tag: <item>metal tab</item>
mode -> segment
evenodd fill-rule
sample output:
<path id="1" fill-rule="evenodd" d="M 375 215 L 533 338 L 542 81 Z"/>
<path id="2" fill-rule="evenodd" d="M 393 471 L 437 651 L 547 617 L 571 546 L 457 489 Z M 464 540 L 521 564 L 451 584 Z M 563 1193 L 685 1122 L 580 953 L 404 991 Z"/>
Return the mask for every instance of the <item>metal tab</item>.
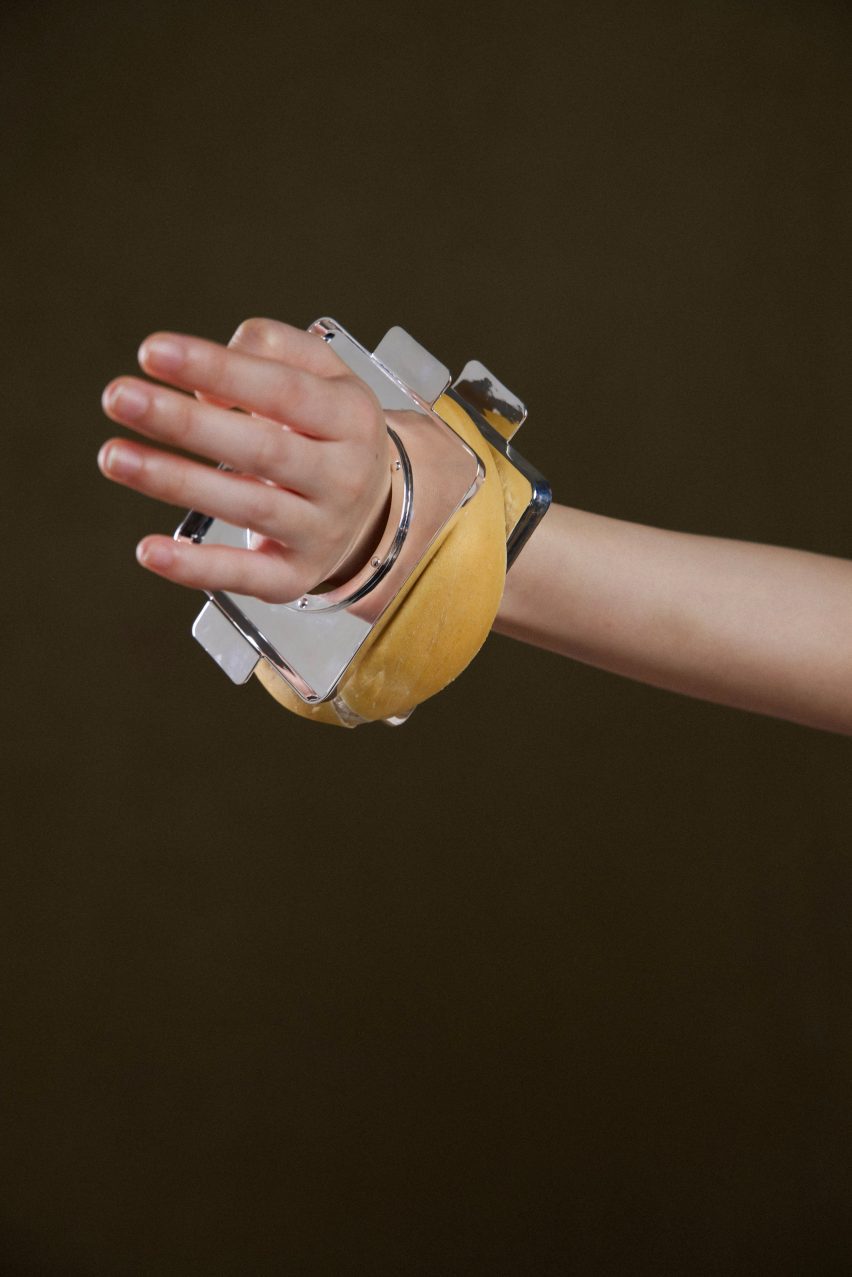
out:
<path id="1" fill-rule="evenodd" d="M 382 722 L 386 725 L 394 727 L 400 726 L 407 722 L 414 710 L 412 709 L 402 714 L 393 716 L 383 719 Z"/>
<path id="2" fill-rule="evenodd" d="M 506 440 L 510 440 L 526 419 L 527 409 L 524 403 L 489 371 L 480 361 L 472 360 L 467 363 L 459 376 L 453 383 L 453 389 L 472 407 L 484 416 L 487 420 Z"/>
<path id="3" fill-rule="evenodd" d="M 260 658 L 256 650 L 214 603 L 208 601 L 192 625 L 192 635 L 235 684 L 241 685 L 247 682 Z"/>
<path id="4" fill-rule="evenodd" d="M 386 333 L 373 353 L 373 358 L 431 407 L 450 384 L 450 370 L 439 361 L 399 326 L 395 326 Z"/>

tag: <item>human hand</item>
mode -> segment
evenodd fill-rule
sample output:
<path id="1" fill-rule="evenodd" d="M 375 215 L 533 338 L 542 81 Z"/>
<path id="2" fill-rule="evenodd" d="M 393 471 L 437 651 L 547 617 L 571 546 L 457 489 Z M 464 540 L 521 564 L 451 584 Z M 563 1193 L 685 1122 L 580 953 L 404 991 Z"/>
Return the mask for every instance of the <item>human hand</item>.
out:
<path id="1" fill-rule="evenodd" d="M 98 464 L 105 477 L 163 501 L 249 528 L 256 534 L 252 549 L 178 542 L 162 534 L 146 536 L 137 547 L 138 562 L 161 576 L 194 589 L 240 593 L 274 603 L 291 601 L 325 582 L 343 584 L 367 562 L 385 527 L 390 493 L 389 445 L 384 415 L 374 394 L 318 336 L 270 319 L 247 319 L 226 347 L 189 335 L 156 332 L 141 344 L 138 359 L 143 371 L 176 389 L 124 375 L 107 384 L 101 401 L 107 416 L 145 436 L 232 467 L 225 471 L 127 439 L 110 438 L 99 451 Z"/>

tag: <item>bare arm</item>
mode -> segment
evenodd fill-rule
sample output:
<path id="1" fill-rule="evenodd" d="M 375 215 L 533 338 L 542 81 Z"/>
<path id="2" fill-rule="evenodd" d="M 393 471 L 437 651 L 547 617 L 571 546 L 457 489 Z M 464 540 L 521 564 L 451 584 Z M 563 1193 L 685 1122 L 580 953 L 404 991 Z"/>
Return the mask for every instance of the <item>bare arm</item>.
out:
<path id="1" fill-rule="evenodd" d="M 496 631 L 659 687 L 828 730 L 852 734 L 852 562 L 797 550 L 659 530 L 555 505 L 510 571 Z"/>
<path id="2" fill-rule="evenodd" d="M 240 326 L 228 349 L 187 335 L 160 334 L 142 344 L 141 367 L 167 386 L 122 376 L 107 387 L 103 401 L 108 415 L 158 444 L 176 445 L 234 468 L 228 473 L 129 439 L 112 439 L 101 449 L 100 466 L 109 478 L 182 508 L 195 507 L 265 534 L 256 550 L 190 545 L 159 535 L 146 537 L 137 549 L 142 565 L 190 588 L 228 589 L 282 602 L 365 561 L 386 511 L 388 480 L 386 429 L 377 400 L 317 337 L 271 320 L 253 319 Z M 512 569 L 495 627 L 498 631 L 657 686 L 839 732 L 852 733 L 852 562 L 804 552 L 659 530 L 554 506 Z M 165 339 L 181 359 L 177 364 L 164 358 Z M 234 401 L 254 416 L 223 411 Z"/>

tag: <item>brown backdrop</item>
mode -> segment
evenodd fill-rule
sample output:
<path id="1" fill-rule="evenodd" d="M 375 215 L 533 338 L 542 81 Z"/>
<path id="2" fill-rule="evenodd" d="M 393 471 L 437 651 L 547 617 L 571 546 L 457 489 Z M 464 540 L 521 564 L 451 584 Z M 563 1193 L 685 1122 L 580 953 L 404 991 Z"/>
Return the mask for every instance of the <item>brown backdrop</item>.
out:
<path id="1" fill-rule="evenodd" d="M 292 720 L 257 688 L 233 689 L 187 633 L 199 600 L 139 571 L 132 557 L 140 534 L 173 528 L 177 516 L 100 480 L 93 458 L 106 432 L 98 394 L 152 328 L 188 329 L 224 341 L 242 317 L 266 313 L 304 325 L 329 312 L 368 344 L 399 322 L 454 367 L 479 356 L 531 404 L 522 445 L 566 503 L 655 524 L 850 555 L 850 11 L 844 3 L 769 3 L 363 6 L 151 2 L 144 5 L 9 3 L 3 15 L 6 246 L 4 436 L 13 464 L 7 495 L 5 669 L 9 836 L 2 854 L 2 1166 L 0 1270 L 25 1275 L 821 1273 L 849 1269 L 852 826 L 849 740 L 676 698 L 495 638 L 463 678 L 401 728 L 334 732 Z"/>

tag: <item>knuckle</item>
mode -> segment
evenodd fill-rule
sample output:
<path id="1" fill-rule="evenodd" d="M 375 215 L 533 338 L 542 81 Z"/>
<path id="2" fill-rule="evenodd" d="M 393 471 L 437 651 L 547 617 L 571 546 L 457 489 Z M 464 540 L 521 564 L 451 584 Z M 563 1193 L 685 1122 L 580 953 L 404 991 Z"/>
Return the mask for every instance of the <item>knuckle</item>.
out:
<path id="1" fill-rule="evenodd" d="M 262 426 L 258 423 L 254 444 L 252 464 L 257 475 L 264 477 L 272 477 L 282 466 L 286 459 L 286 445 L 284 439 L 285 432 L 271 423 Z"/>
<path id="2" fill-rule="evenodd" d="M 136 479 L 136 485 L 141 491 L 157 500 L 172 504 L 181 504 L 181 485 L 174 472 L 174 467 L 159 463 L 150 455 L 143 455 Z"/>
<path id="3" fill-rule="evenodd" d="M 227 348 L 211 344 L 206 352 L 206 363 L 210 381 L 218 389 L 227 393 L 230 388 L 232 366 Z"/>
<path id="4" fill-rule="evenodd" d="M 246 510 L 250 523 L 257 528 L 269 528 L 274 524 L 278 510 L 278 491 L 275 487 L 258 480 L 247 478 L 243 481 L 247 486 Z"/>
<path id="5" fill-rule="evenodd" d="M 230 345 L 238 345 L 247 349 L 264 349 L 271 345 L 272 329 L 272 321 L 262 317 L 253 316 L 246 319 L 239 325 L 231 341 Z"/>
<path id="6" fill-rule="evenodd" d="M 384 420 L 378 400 L 372 390 L 360 378 L 352 377 L 349 386 L 351 401 L 350 409 L 354 431 L 360 437 L 372 437 L 384 430 Z"/>
<path id="7" fill-rule="evenodd" d="M 155 484 L 156 478 L 152 473 L 150 451 L 145 447 L 137 449 L 138 468 L 134 477 L 135 485 L 145 492 L 151 491 Z"/>
<path id="8" fill-rule="evenodd" d="M 203 552 L 198 553 L 200 547 L 188 545 L 180 542 L 175 542 L 174 575 L 184 585 L 195 586 L 206 582 L 207 574 L 205 570 L 206 564 L 206 559 Z"/>
<path id="9" fill-rule="evenodd" d="M 197 402 L 185 395 L 176 396 L 173 408 L 172 435 L 173 441 L 179 446 L 189 448 L 197 432 L 198 416 Z"/>
<path id="10" fill-rule="evenodd" d="M 295 419 L 301 419 L 308 410 L 315 404 L 316 390 L 307 379 L 293 370 L 286 370 L 282 368 L 279 380 L 279 396 L 285 418 L 291 413 Z"/>
<path id="11" fill-rule="evenodd" d="M 370 408 L 369 391 L 364 382 L 353 374 L 345 378 L 345 385 L 347 409 L 353 420 L 360 420 L 366 417 Z"/>
<path id="12" fill-rule="evenodd" d="M 189 504 L 186 494 L 186 474 L 183 466 L 166 465 L 158 468 L 154 478 L 160 497 L 170 503 L 177 505 Z"/>

